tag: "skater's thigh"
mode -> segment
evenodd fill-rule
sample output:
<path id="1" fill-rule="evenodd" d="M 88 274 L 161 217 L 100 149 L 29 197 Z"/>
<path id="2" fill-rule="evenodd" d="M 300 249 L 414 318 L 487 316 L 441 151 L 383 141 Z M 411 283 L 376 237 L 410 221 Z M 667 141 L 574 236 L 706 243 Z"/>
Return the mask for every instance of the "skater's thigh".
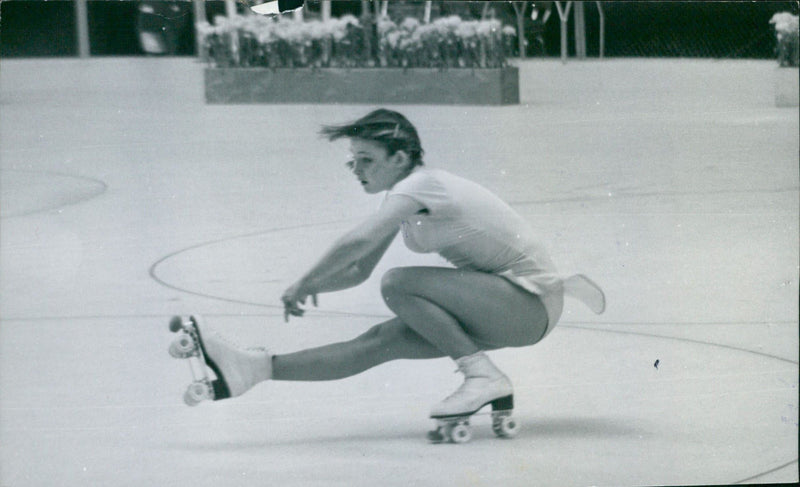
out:
<path id="1" fill-rule="evenodd" d="M 539 297 L 494 274 L 456 269 L 435 267 L 405 267 L 392 269 L 383 278 L 382 287 L 385 297 L 395 293 L 404 293 L 423 298 L 437 305 L 454 317 L 477 344 L 486 349 L 531 345 L 543 336 L 548 323 L 547 313 Z"/>

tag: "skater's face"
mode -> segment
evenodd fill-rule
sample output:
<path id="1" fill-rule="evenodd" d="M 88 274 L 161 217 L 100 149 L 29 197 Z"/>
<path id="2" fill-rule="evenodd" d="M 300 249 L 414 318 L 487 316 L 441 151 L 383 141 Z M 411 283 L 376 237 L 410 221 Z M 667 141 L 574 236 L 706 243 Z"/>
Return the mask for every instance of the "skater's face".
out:
<path id="1" fill-rule="evenodd" d="M 350 150 L 352 154 L 352 159 L 348 164 L 366 192 L 372 194 L 391 189 L 395 184 L 407 176 L 411 168 L 409 159 L 405 151 L 398 151 L 389 156 L 387 149 L 380 143 L 368 139 L 351 138 L 350 143 Z"/>

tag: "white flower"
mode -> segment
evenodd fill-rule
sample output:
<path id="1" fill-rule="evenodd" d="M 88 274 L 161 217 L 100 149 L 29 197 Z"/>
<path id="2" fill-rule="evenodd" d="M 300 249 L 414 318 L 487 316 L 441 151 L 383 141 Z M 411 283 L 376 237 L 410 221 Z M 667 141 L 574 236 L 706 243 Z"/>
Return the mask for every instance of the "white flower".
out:
<path id="1" fill-rule="evenodd" d="M 400 41 L 403 36 L 400 31 L 393 31 L 387 34 L 386 39 L 387 43 L 394 49 L 396 49 L 400 43 Z"/>
<path id="2" fill-rule="evenodd" d="M 773 15 L 769 23 L 775 25 L 775 28 L 778 34 L 788 34 L 797 33 L 800 28 L 799 17 L 788 12 L 781 12 Z"/>
<path id="3" fill-rule="evenodd" d="M 391 32 L 397 29 L 397 25 L 393 21 L 387 17 L 383 17 L 378 20 L 377 27 L 379 34 L 383 35 L 389 32 Z"/>
<path id="4" fill-rule="evenodd" d="M 461 38 L 467 38 L 475 36 L 477 32 L 474 24 L 466 22 L 456 27 L 455 32 L 456 35 Z"/>
<path id="5" fill-rule="evenodd" d="M 421 24 L 417 19 L 409 17 L 404 20 L 401 24 L 400 27 L 405 30 L 411 32 L 415 31 Z"/>
<path id="6" fill-rule="evenodd" d="M 359 26 L 360 24 L 358 20 L 355 16 L 351 15 L 347 14 L 349 15 L 342 16 L 339 20 L 344 26 L 348 25 L 352 25 Z"/>

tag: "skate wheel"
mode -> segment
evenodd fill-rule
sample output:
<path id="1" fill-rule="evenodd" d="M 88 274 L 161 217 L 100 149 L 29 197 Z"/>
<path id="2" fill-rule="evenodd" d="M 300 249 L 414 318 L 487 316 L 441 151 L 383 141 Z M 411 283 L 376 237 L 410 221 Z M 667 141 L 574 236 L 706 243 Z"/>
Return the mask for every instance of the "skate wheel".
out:
<path id="1" fill-rule="evenodd" d="M 498 437 L 505 438 L 511 438 L 516 436 L 519 432 L 520 427 L 518 422 L 511 416 L 502 416 L 497 418 L 493 422 L 493 431 Z"/>
<path id="2" fill-rule="evenodd" d="M 189 406 L 195 406 L 204 400 L 209 400 L 213 398 L 209 385 L 203 382 L 195 382 L 188 387 L 184 394 L 184 402 Z"/>
<path id="3" fill-rule="evenodd" d="M 169 352 L 172 357 L 180 359 L 188 358 L 194 354 L 196 349 L 194 342 L 190 336 L 186 334 L 182 334 L 175 340 L 171 344 L 169 348 Z"/>
<path id="4" fill-rule="evenodd" d="M 460 444 L 468 442 L 471 440 L 472 436 L 471 428 L 465 424 L 457 424 L 452 426 L 448 427 L 447 432 L 447 437 L 454 443 Z"/>
<path id="5" fill-rule="evenodd" d="M 183 329 L 183 321 L 181 317 L 179 316 L 175 316 L 170 320 L 169 327 L 170 331 L 174 333 L 175 333 Z"/>

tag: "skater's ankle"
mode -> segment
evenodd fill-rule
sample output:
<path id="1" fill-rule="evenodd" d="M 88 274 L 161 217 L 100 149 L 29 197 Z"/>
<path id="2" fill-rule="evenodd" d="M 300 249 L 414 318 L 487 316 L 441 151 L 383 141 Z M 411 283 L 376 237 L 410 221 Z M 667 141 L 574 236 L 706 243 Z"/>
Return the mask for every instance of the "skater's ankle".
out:
<path id="1" fill-rule="evenodd" d="M 488 356 L 482 351 L 460 356 L 461 357 L 454 357 L 453 359 L 459 366 L 468 364 L 477 361 L 484 360 L 484 359 L 488 360 Z"/>

